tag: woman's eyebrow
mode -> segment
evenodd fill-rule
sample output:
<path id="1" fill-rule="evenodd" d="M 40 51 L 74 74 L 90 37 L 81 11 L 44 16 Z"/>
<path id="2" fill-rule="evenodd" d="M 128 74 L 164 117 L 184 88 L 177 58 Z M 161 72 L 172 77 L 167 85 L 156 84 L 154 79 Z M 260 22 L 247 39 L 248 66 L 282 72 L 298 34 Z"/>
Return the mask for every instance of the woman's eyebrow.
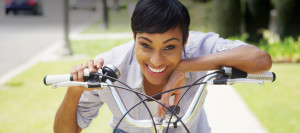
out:
<path id="1" fill-rule="evenodd" d="M 171 38 L 163 42 L 163 44 L 170 42 L 168 41 L 177 40 L 179 43 L 179 39 L 174 37 L 175 38 Z"/>
<path id="2" fill-rule="evenodd" d="M 145 37 L 141 36 L 142 37 L 138 37 L 138 39 L 143 39 L 151 43 L 153 42 L 149 39 Z"/>

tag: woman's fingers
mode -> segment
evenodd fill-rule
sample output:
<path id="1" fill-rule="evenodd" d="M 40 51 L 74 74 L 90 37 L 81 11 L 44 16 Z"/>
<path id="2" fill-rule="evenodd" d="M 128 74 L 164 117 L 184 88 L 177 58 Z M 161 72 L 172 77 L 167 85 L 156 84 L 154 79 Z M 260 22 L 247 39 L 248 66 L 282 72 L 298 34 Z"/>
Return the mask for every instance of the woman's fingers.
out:
<path id="1" fill-rule="evenodd" d="M 87 67 L 88 67 L 90 73 L 93 72 L 95 72 L 94 65 L 94 61 L 93 60 L 89 60 L 87 63 Z"/>
<path id="2" fill-rule="evenodd" d="M 184 86 L 185 82 L 185 80 L 184 73 L 180 71 L 173 71 L 167 83 L 164 87 L 163 91 L 167 91 L 178 87 Z M 177 90 L 163 94 L 161 98 L 161 103 L 167 106 L 168 108 L 170 105 L 169 100 L 170 96 L 174 94 L 174 103 L 172 104 L 176 105 L 179 101 L 181 96 L 182 90 L 183 89 L 178 89 L 180 90 Z M 159 104 L 157 111 L 157 115 L 158 117 L 163 116 L 164 118 L 167 110 L 165 107 L 164 107 L 160 105 Z"/>
<path id="3" fill-rule="evenodd" d="M 95 68 L 96 69 L 102 68 L 104 61 L 101 57 L 100 59 L 98 59 L 94 64 L 94 60 L 89 60 L 86 64 L 86 65 L 81 64 L 73 66 L 71 72 L 72 78 L 73 76 L 73 81 L 77 81 L 84 82 L 84 71 L 87 67 L 88 68 L 90 73 L 93 72 L 95 72 Z M 88 91 L 96 89 L 103 89 L 101 88 L 84 88 L 85 91 Z"/>
<path id="4" fill-rule="evenodd" d="M 84 82 L 84 69 L 88 66 L 81 64 L 79 65 L 77 65 L 78 78 L 77 76 L 78 80 L 78 81 L 83 82 Z"/>
<path id="5" fill-rule="evenodd" d="M 174 99 L 174 104 L 175 106 L 178 102 L 178 107 L 180 105 L 180 101 L 179 101 L 181 97 L 182 89 L 181 89 L 174 91 L 174 96 L 175 94 Z M 184 78 L 180 79 L 180 80 L 175 88 L 184 86 L 185 82 L 185 78 Z"/>
<path id="6" fill-rule="evenodd" d="M 166 106 L 167 107 L 169 107 L 170 106 L 169 101 L 170 93 L 166 93 L 162 95 L 161 98 L 160 102 Z M 159 103 L 157 110 L 157 116 L 159 117 L 163 116 L 164 118 L 167 110 L 167 109 L 161 105 Z"/>
<path id="7" fill-rule="evenodd" d="M 72 78 L 73 76 L 73 81 L 78 81 L 77 70 L 77 66 L 73 66 L 71 72 Z"/>
<path id="8" fill-rule="evenodd" d="M 102 58 L 100 58 L 96 60 L 95 63 L 95 68 L 98 69 L 102 68 L 104 63 L 104 59 Z"/>

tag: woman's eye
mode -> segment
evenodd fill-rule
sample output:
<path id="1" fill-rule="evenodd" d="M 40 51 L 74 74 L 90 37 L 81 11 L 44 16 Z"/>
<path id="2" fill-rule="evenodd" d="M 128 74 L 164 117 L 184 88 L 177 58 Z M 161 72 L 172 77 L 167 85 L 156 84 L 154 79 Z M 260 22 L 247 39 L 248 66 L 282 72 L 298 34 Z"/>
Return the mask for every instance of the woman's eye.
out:
<path id="1" fill-rule="evenodd" d="M 150 45 L 144 43 L 141 44 L 144 48 L 151 49 Z"/>
<path id="2" fill-rule="evenodd" d="M 173 45 L 169 45 L 163 50 L 171 50 L 175 48 L 175 46 Z"/>

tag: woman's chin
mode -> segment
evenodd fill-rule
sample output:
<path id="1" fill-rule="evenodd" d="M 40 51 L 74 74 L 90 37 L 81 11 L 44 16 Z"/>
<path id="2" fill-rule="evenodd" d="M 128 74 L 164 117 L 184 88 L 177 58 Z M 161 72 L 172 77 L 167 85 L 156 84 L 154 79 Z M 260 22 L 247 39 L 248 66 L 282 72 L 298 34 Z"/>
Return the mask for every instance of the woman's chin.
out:
<path id="1" fill-rule="evenodd" d="M 164 83 L 165 81 L 163 79 L 153 78 L 147 78 L 147 81 L 152 84 L 155 85 L 160 85 Z"/>

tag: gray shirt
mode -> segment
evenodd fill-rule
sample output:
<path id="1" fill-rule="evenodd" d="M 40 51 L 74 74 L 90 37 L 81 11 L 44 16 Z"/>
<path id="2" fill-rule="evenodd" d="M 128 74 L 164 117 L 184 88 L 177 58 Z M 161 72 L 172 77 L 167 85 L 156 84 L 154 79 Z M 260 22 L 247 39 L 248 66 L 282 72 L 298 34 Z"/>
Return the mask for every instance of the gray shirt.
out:
<path id="1" fill-rule="evenodd" d="M 111 64 L 118 68 L 121 74 L 121 76 L 119 80 L 125 83 L 136 91 L 144 93 L 143 86 L 141 69 L 136 59 L 134 48 L 134 40 L 117 47 L 105 53 L 96 56 L 96 59 L 100 58 L 104 59 L 105 64 Z M 244 42 L 227 40 L 219 37 L 219 35 L 214 33 L 206 33 L 190 31 L 189 38 L 185 48 L 185 54 L 183 54 L 182 59 L 192 58 L 227 50 L 240 46 L 246 45 Z M 121 118 L 120 114 L 111 106 L 113 99 L 102 93 L 102 90 L 95 90 L 82 93 L 77 110 L 77 123 L 83 129 L 89 126 L 93 118 L 95 118 L 98 114 L 99 109 L 105 102 L 109 107 L 114 115 L 110 124 L 114 127 Z M 202 109 L 195 121 L 187 125 L 188 128 L 191 133 L 209 133 L 210 129 L 204 109 Z M 130 108 L 140 101 L 140 100 L 134 93 L 126 91 L 127 90 L 117 89 L 127 109 Z M 194 86 L 185 96 L 182 100 L 180 106 L 181 108 L 179 116 L 182 116 L 186 111 L 194 95 L 197 90 L 198 86 Z M 129 113 L 134 119 L 150 119 L 150 116 L 142 103 Z M 189 72 L 185 74 L 186 81 L 185 85 L 189 85 L 206 74 L 206 72 Z M 144 132 L 152 132 L 150 130 L 131 126 L 123 121 L 118 128 L 128 132 L 135 132 L 139 133 Z M 157 103 L 147 102 L 153 115 L 156 116 Z M 180 133 L 186 131 L 182 128 L 175 128 L 168 130 L 172 132 Z M 119 82 L 114 85 L 123 86 Z"/>

